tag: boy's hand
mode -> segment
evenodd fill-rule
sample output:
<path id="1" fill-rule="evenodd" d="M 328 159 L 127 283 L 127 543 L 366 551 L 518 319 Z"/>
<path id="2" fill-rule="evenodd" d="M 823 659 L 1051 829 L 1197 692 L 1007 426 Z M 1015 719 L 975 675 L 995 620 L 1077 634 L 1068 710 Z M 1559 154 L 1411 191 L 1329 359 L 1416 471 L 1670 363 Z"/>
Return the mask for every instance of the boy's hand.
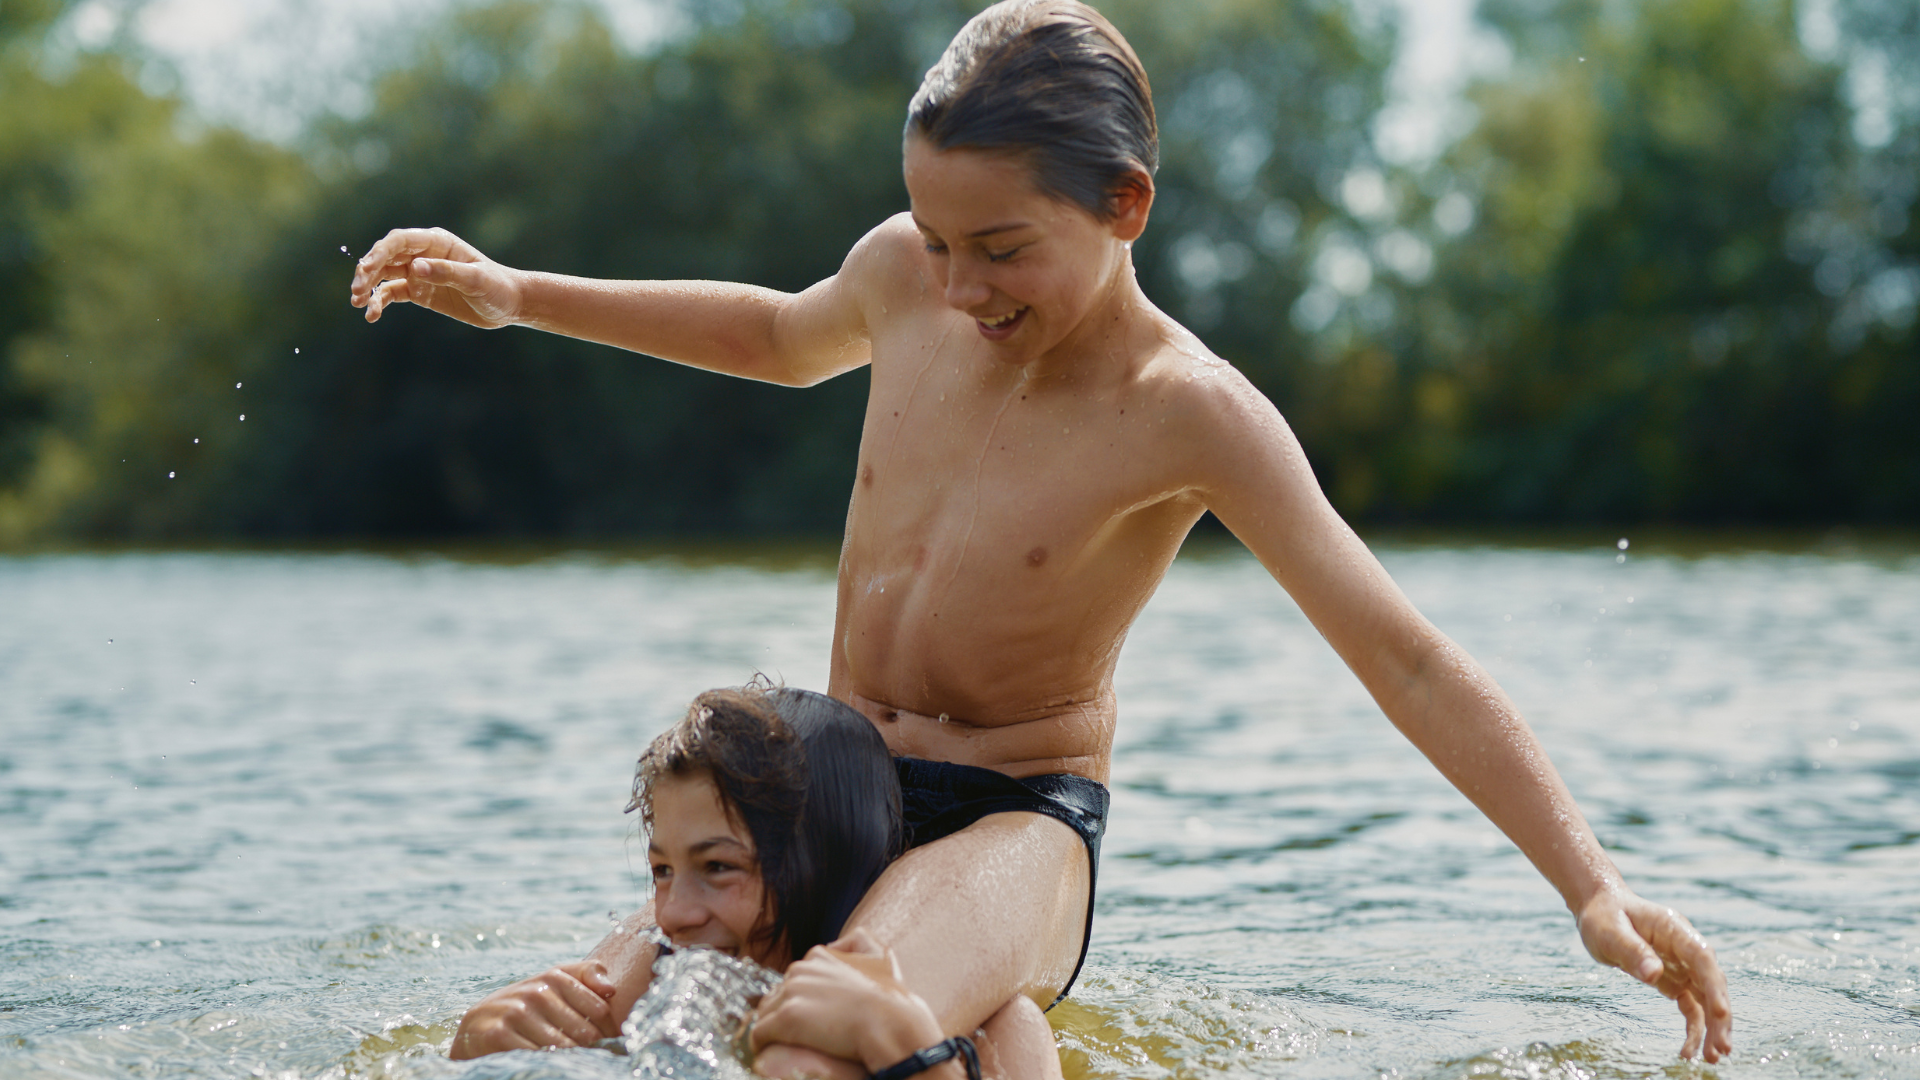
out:
<path id="1" fill-rule="evenodd" d="M 1578 915 L 1583 944 L 1597 961 L 1623 970 L 1675 1000 L 1686 1021 L 1687 1033 L 1681 1052 L 1682 1059 L 1703 1055 L 1711 1064 L 1730 1052 L 1732 1017 L 1725 981 L 1712 949 L 1686 919 L 1673 909 L 1651 904 L 1622 887 L 1596 895 Z"/>
<path id="2" fill-rule="evenodd" d="M 903 986 L 894 956 L 863 930 L 859 930 L 827 946 L 817 946 L 788 967 L 783 983 L 760 1004 L 751 1034 L 756 1053 L 770 1044 L 785 1043 L 810 1048 L 829 1056 L 861 1062 L 869 1071 L 884 1068 L 945 1038 L 927 1003 Z"/>
<path id="3" fill-rule="evenodd" d="M 448 1053 L 455 1060 L 516 1049 L 589 1046 L 603 1038 L 619 1035 L 622 1018 L 614 1017 L 608 1003 L 616 990 L 603 963 L 589 960 L 558 966 L 540 975 L 507 986 L 486 997 L 464 1015 Z"/>
<path id="4" fill-rule="evenodd" d="M 377 322 L 386 306 L 395 303 L 413 303 L 479 327 L 491 329 L 515 322 L 520 304 L 520 291 L 516 272 L 493 261 L 449 231 L 434 229 L 393 229 L 357 262 L 350 290 L 350 304 L 366 308 L 366 321 Z"/>

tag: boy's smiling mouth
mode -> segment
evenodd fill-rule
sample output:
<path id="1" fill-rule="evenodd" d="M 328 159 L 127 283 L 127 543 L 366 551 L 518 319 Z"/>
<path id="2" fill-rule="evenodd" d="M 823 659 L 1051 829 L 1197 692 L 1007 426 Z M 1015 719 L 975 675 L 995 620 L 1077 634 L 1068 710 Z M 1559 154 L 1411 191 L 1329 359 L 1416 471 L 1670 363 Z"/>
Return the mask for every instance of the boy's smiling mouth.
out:
<path id="1" fill-rule="evenodd" d="M 984 335 L 992 339 L 1001 339 L 1011 334 L 1014 328 L 1019 324 L 1030 309 L 1023 306 L 993 318 L 976 317 L 976 321 Z"/>

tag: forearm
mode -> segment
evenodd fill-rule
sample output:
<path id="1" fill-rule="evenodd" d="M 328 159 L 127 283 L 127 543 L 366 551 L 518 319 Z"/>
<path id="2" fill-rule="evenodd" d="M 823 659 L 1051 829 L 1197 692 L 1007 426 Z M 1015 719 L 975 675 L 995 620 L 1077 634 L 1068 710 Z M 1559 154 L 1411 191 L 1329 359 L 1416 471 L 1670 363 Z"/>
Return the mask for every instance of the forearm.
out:
<path id="1" fill-rule="evenodd" d="M 796 359 L 783 351 L 776 337 L 779 314 L 792 295 L 752 285 L 703 281 L 618 281 L 589 279 L 520 270 L 518 324 L 554 333 L 609 345 L 724 374 L 793 386 L 807 382 Z"/>
<path id="2" fill-rule="evenodd" d="M 1619 887 L 1620 875 L 1599 844 L 1552 763 L 1512 703 L 1487 672 L 1460 649 L 1435 631 L 1435 640 L 1404 667 L 1401 677 L 1388 681 L 1400 692 L 1376 697 L 1398 729 L 1525 854 L 1576 914 L 1598 893 Z"/>
<path id="3" fill-rule="evenodd" d="M 585 958 L 603 965 L 615 990 L 609 999 L 610 1012 L 622 1021 L 651 984 L 653 965 L 658 953 L 652 937 L 656 924 L 653 906 L 650 901 L 612 930 Z"/>

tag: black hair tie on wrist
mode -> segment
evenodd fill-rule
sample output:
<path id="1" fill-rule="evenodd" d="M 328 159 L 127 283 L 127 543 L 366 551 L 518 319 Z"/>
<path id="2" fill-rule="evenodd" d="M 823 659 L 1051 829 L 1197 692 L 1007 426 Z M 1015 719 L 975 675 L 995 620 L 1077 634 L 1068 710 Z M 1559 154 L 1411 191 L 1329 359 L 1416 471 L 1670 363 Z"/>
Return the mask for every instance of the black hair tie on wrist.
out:
<path id="1" fill-rule="evenodd" d="M 976 1049 L 972 1041 L 967 1036 L 955 1036 L 933 1046 L 918 1051 L 899 1062 L 871 1075 L 870 1080 L 904 1080 L 944 1063 L 957 1056 L 964 1058 L 967 1080 L 981 1080 L 982 1076 Z"/>

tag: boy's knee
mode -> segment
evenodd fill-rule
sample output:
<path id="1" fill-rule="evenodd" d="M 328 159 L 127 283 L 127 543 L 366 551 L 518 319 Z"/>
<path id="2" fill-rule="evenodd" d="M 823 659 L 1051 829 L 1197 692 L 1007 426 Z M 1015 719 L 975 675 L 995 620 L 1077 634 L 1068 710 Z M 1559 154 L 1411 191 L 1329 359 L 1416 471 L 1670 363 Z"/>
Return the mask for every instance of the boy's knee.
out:
<path id="1" fill-rule="evenodd" d="M 1057 1046 L 1051 1029 L 1040 1006 L 1027 997 L 1021 996 L 1010 1000 L 989 1018 L 979 1032 L 979 1047 L 984 1072 L 989 1077 L 1018 1078 L 1022 1080 L 1051 1080 L 1062 1076 Z"/>

